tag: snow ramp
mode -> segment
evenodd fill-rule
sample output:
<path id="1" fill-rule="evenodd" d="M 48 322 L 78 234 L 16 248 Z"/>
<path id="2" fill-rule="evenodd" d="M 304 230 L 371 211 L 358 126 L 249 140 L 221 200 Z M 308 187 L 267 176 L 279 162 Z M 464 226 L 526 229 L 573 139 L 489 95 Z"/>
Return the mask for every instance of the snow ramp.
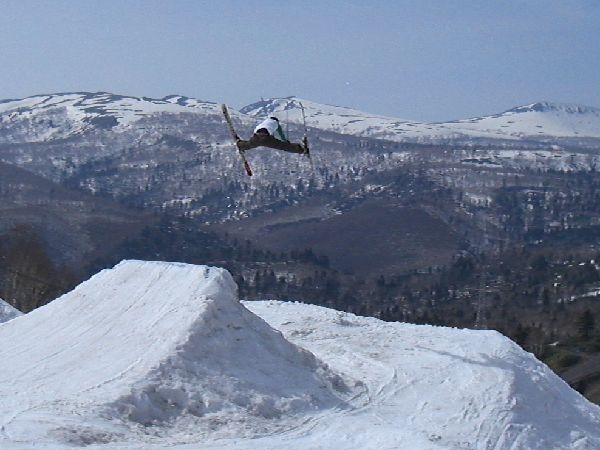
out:
<path id="1" fill-rule="evenodd" d="M 31 442 L 38 446 L 62 444 L 78 446 L 133 440 L 137 442 L 163 438 L 170 430 L 177 429 L 178 436 L 187 435 L 191 442 L 207 437 L 246 437 L 282 431 L 302 421 L 302 415 L 330 408 L 343 409 L 350 392 L 341 379 L 311 353 L 296 346 L 239 303 L 235 283 L 225 269 L 174 263 L 123 261 L 112 269 L 102 271 L 67 294 L 45 306 L 0 326 L 0 448 L 17 448 Z"/>
<path id="2" fill-rule="evenodd" d="M 292 342 L 310 351 L 346 379 L 358 378 L 366 385 L 369 400 L 364 406 L 330 415 L 312 425 L 309 435 L 292 434 L 279 448 L 294 449 L 338 448 L 348 450 L 600 450 L 600 409 L 572 389 L 546 366 L 509 339 L 494 331 L 470 330 L 382 321 L 371 317 L 361 317 L 317 306 L 272 301 L 244 303 L 246 307 L 278 329 Z M 234 449 L 268 448 L 259 445 L 243 447 L 238 446 Z M 330 446 L 320 446 L 322 442 L 337 443 Z"/>

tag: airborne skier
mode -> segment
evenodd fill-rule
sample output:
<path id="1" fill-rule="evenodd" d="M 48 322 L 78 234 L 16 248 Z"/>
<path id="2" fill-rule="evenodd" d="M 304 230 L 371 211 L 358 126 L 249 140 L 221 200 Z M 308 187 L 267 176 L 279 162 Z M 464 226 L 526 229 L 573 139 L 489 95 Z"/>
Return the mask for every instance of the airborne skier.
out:
<path id="1" fill-rule="evenodd" d="M 277 117 L 271 116 L 260 123 L 255 127 L 253 135 L 247 140 L 237 139 L 236 144 L 239 150 L 244 151 L 262 146 L 299 154 L 304 154 L 309 155 L 309 150 L 306 142 L 300 143 L 291 143 L 286 137 L 282 129 Z M 276 133 L 279 137 L 279 140 L 275 135 Z"/>
<path id="2" fill-rule="evenodd" d="M 235 130 L 226 105 L 222 103 L 221 108 L 231 135 L 234 141 L 244 165 L 247 174 L 252 177 L 252 171 L 248 162 L 245 156 L 245 151 L 251 149 L 261 146 L 272 148 L 298 154 L 303 154 L 307 156 L 312 165 L 308 144 L 306 121 L 304 107 L 300 104 L 302 111 L 302 116 L 304 124 L 304 135 L 301 143 L 292 143 L 286 137 L 276 117 L 272 116 L 264 120 L 255 127 L 254 133 L 249 140 L 245 140 L 241 139 Z M 281 139 L 275 138 L 275 132 L 279 135 Z"/>

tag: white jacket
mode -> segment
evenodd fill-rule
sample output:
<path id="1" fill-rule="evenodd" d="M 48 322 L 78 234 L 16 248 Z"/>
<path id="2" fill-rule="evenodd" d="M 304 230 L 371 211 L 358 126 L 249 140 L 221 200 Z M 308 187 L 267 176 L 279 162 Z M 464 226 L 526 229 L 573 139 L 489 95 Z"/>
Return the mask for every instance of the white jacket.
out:
<path id="1" fill-rule="evenodd" d="M 271 118 L 267 118 L 262 122 L 255 127 L 254 132 L 255 134 L 259 129 L 263 128 L 267 130 L 271 136 L 274 136 L 277 129 L 279 125 L 279 122 Z"/>

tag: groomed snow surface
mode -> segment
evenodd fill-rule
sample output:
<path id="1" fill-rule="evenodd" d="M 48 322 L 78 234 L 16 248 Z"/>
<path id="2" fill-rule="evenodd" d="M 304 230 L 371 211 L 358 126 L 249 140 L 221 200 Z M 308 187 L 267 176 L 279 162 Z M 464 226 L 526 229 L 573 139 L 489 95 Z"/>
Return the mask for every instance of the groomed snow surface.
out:
<path id="1" fill-rule="evenodd" d="M 600 408 L 588 402 L 532 356 L 496 332 L 464 330 L 384 322 L 309 305 L 272 301 L 239 303 L 233 278 L 223 269 L 174 263 L 127 261 L 101 272 L 54 302 L 0 325 L 0 449 L 61 449 L 65 448 L 132 449 L 399 449 L 419 450 L 460 449 L 484 450 L 555 449 L 596 450 L 600 448 Z"/>

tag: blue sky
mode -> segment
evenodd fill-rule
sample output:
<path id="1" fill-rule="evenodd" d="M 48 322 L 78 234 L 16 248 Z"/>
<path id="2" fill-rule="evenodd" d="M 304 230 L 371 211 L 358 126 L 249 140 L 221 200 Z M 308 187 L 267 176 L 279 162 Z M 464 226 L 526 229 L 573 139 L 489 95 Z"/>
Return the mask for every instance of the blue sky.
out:
<path id="1" fill-rule="evenodd" d="M 0 99 L 17 98 L 44 93 L 79 91 L 106 91 L 120 94 L 158 98 L 174 93 L 240 107 L 263 98 L 294 95 L 318 102 L 351 107 L 364 111 L 413 120 L 442 121 L 501 112 L 512 107 L 542 100 L 600 106 L 600 0 L 392 0 L 386 1 L 296 0 L 160 0 L 3 0 L 0 18 Z"/>

